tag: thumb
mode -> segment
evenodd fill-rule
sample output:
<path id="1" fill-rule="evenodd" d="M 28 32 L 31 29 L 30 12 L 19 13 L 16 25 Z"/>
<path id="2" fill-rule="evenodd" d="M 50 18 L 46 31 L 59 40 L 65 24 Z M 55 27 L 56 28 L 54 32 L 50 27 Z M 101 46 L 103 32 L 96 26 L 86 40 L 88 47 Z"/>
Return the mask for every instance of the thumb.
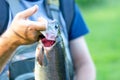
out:
<path id="1" fill-rule="evenodd" d="M 19 13 L 18 14 L 18 18 L 24 18 L 25 19 L 31 16 L 38 10 L 38 6 L 36 5 L 23 11 Z"/>

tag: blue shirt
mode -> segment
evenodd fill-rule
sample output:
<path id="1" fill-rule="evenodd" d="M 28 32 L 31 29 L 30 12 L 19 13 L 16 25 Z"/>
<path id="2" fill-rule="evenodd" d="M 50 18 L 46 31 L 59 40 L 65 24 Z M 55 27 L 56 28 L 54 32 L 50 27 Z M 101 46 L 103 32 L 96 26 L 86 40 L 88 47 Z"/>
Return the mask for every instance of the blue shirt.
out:
<path id="1" fill-rule="evenodd" d="M 72 40 L 84 35 L 88 33 L 89 31 L 83 19 L 78 6 L 75 5 L 75 13 L 73 23 L 70 29 L 69 40 Z"/>

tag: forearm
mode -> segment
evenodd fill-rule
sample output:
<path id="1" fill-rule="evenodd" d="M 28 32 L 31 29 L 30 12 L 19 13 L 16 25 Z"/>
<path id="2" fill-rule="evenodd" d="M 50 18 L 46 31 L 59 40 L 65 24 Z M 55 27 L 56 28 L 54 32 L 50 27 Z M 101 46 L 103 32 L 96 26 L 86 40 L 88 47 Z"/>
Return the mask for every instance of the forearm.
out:
<path id="1" fill-rule="evenodd" d="M 78 67 L 75 74 L 75 79 L 73 80 L 96 80 L 96 72 L 94 64 L 90 63 L 85 63 L 87 64 L 84 64 Z"/>
<path id="2" fill-rule="evenodd" d="M 70 42 L 70 48 L 74 64 L 75 70 L 75 80 L 95 80 L 96 76 L 96 73 L 94 64 L 92 59 L 90 55 L 90 53 L 87 46 L 85 41 L 84 38 L 85 37 L 80 37 Z"/>
<path id="3" fill-rule="evenodd" d="M 0 72 L 1 72 L 3 67 L 4 67 L 6 63 L 10 58 L 13 54 L 12 55 L 13 52 L 18 46 L 19 41 L 15 39 L 14 40 L 14 36 L 13 38 L 8 38 L 11 36 L 6 36 L 11 34 L 5 33 L 1 36 L 0 37 Z"/>

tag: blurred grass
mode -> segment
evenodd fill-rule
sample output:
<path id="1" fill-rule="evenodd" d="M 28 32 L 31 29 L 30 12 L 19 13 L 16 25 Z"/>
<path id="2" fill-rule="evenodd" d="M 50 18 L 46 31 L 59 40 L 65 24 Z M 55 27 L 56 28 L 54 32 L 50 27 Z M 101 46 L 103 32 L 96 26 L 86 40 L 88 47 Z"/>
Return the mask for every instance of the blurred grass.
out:
<path id="1" fill-rule="evenodd" d="M 90 34 L 87 35 L 86 38 L 88 45 L 89 48 L 93 59 L 95 63 L 97 70 L 97 79 L 95 80 L 120 80 L 120 36 L 119 38 L 120 34 L 120 0 L 108 0 L 105 4 L 97 5 L 98 4 L 85 7 L 81 7 L 83 6 L 79 5 L 81 9 L 82 13 L 83 16 L 86 22 L 90 29 Z"/>

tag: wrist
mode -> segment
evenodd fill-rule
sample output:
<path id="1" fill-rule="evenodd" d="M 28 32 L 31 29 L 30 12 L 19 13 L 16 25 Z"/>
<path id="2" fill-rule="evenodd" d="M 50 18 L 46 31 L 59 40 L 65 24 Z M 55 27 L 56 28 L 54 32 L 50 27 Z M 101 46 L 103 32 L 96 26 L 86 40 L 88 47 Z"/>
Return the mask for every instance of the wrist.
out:
<path id="1" fill-rule="evenodd" d="M 18 47 L 20 45 L 20 41 L 15 34 L 11 31 L 10 30 L 9 28 L 6 32 L 1 35 L 2 40 L 3 38 L 2 42 L 5 43 L 6 43 L 7 41 L 8 45 L 12 45 L 14 47 Z"/>

